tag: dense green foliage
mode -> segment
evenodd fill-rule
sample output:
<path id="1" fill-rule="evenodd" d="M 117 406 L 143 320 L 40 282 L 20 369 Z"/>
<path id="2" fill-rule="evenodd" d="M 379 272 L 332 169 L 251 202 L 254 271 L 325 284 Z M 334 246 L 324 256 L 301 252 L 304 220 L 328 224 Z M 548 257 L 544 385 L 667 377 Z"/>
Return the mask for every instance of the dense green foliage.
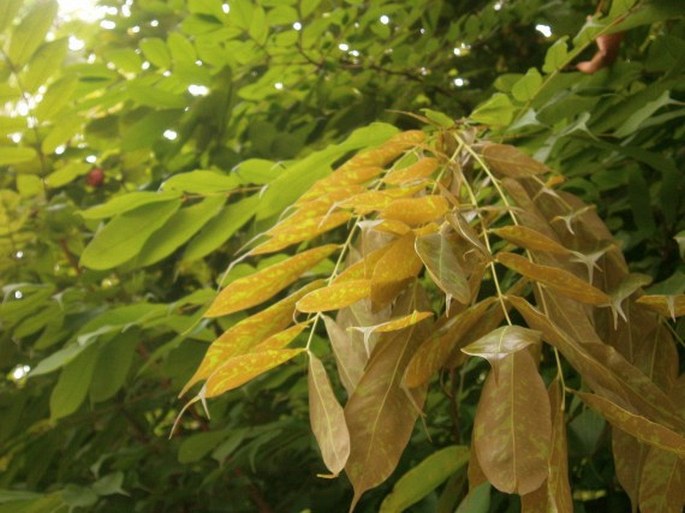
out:
<path id="1" fill-rule="evenodd" d="M 209 343 L 249 315 L 241 311 L 202 317 L 221 287 L 325 243 L 344 243 L 348 233 L 344 225 L 309 243 L 229 266 L 255 239 L 291 212 L 296 199 L 350 157 L 381 145 L 401 129 L 425 129 L 430 143 L 406 146 L 407 157 L 382 163 L 400 168 L 423 150 L 441 163 L 463 164 L 477 199 L 497 212 L 504 199 L 473 155 L 484 156 L 485 141 L 512 144 L 556 171 L 549 190 L 572 193 L 597 207 L 582 242 L 598 242 L 600 272 L 611 276 L 601 289 L 626 272 L 613 245 L 609 264 L 601 218 L 619 243 L 634 275 L 612 297 L 665 294 L 664 313 L 680 313 L 685 284 L 685 185 L 684 170 L 685 26 L 680 1 L 563 1 L 260 1 L 171 0 L 101 1 L 109 8 L 102 24 L 59 18 L 54 0 L 5 0 L 0 15 L 0 274 L 4 297 L 0 306 L 0 512 L 97 511 L 345 511 L 354 495 L 346 476 L 329 481 L 316 476 L 327 471 L 310 428 L 307 367 L 321 384 L 321 369 L 301 355 L 243 386 L 208 401 L 211 421 L 195 403 L 181 416 L 176 436 L 166 439 L 184 403 L 176 397 L 200 365 Z M 397 480 L 396 507 L 422 499 L 411 511 L 453 511 L 479 477 L 466 466 L 475 413 L 489 364 L 478 358 L 463 359 L 430 376 L 422 421 L 416 426 L 391 478 L 362 497 L 357 511 L 377 511 Z M 639 499 L 644 446 L 607 425 L 599 395 L 567 396 L 565 416 L 571 488 L 575 511 L 627 511 L 631 500 L 645 511 L 678 511 L 678 490 L 661 494 L 672 502 L 654 505 Z M 651 318 L 661 352 L 648 358 L 612 334 L 612 312 L 598 307 L 595 329 L 604 342 L 650 378 L 630 389 L 633 398 L 658 386 L 661 398 L 682 391 L 684 323 Z M 569 389 L 601 392 L 563 348 L 563 361 L 546 345 L 539 371 L 547 386 L 561 370 Z M 348 399 L 345 380 L 337 376 L 326 329 L 320 322 L 308 343 L 306 331 L 291 346 L 310 349 L 322 360 L 338 399 Z M 625 30 L 617 61 L 585 75 L 573 65 L 592 56 L 597 33 Z M 642 417 L 673 429 L 669 450 L 683 456 L 682 414 L 647 399 L 647 411 L 628 401 Z M 520 500 L 482 484 L 469 492 L 467 511 L 520 511 Z M 427 272 L 420 278 L 437 313 L 444 312 L 441 278 Z M 308 277 L 337 275 L 334 256 L 309 269 Z M 486 272 L 479 298 L 496 297 L 495 284 Z M 495 251 L 509 252 L 512 235 L 499 231 Z M 474 138 L 458 148 L 445 141 L 453 134 Z M 422 261 L 430 271 L 432 249 L 424 247 Z M 619 446 L 627 458 L 614 462 L 612 444 Z M 498 264 L 506 288 L 517 284 Z M 534 29 L 537 24 L 551 27 L 551 38 Z M 685 472 L 675 458 L 672 475 Z M 498 263 L 517 270 L 504 256 Z M 576 249 L 573 236 L 563 243 Z"/>

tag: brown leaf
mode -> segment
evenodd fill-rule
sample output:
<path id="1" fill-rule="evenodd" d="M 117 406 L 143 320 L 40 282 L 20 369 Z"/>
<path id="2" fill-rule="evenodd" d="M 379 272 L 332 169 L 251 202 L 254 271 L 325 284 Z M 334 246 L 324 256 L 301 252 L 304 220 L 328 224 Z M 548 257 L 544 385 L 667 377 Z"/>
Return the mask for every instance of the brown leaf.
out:
<path id="1" fill-rule="evenodd" d="M 521 496 L 521 513 L 547 513 L 550 511 L 547 481 L 545 481 L 537 490 Z"/>
<path id="2" fill-rule="evenodd" d="M 541 342 L 541 332 L 513 325 L 506 325 L 495 330 L 462 348 L 461 350 L 468 355 L 481 357 L 488 360 L 493 366 L 496 361 L 500 360 L 531 345 L 538 344 Z"/>
<path id="3" fill-rule="evenodd" d="M 602 306 L 611 304 L 611 299 L 607 294 L 563 269 L 534 263 L 519 255 L 502 251 L 495 256 L 496 261 L 524 276 L 539 283 L 552 288 L 559 293 L 586 304 Z"/>
<path id="4" fill-rule="evenodd" d="M 559 380 L 555 379 L 550 386 L 548 393 L 550 400 L 552 419 L 552 427 L 551 450 L 549 460 L 549 474 L 547 482 L 547 487 L 549 500 L 553 506 L 551 510 L 557 513 L 573 513 L 573 504 L 571 490 L 569 481 L 566 424 L 563 405 L 563 389 Z"/>
<path id="5" fill-rule="evenodd" d="M 456 316 L 451 318 L 422 343 L 409 363 L 404 379 L 407 386 L 412 388 L 426 384 L 437 370 L 446 365 L 452 351 L 458 348 L 463 337 L 472 326 L 479 322 L 497 299 L 490 297 L 470 307 Z M 499 304 L 494 307 L 499 309 Z"/>
<path id="6" fill-rule="evenodd" d="M 634 437 L 617 428 L 612 427 L 611 431 L 612 435 L 612 450 L 614 457 L 615 470 L 618 481 L 630 499 L 633 512 L 636 512 L 639 504 L 639 491 L 645 459 L 650 446 L 639 441 Z"/>
<path id="7" fill-rule="evenodd" d="M 240 278 L 232 282 L 219 293 L 204 316 L 209 317 L 218 317 L 246 309 L 264 302 L 294 282 L 305 272 L 330 255 L 338 249 L 337 244 L 329 244 L 305 251 L 276 264 L 270 266 L 246 277 Z"/>
<path id="8" fill-rule="evenodd" d="M 492 485 L 503 492 L 524 495 L 537 490 L 548 476 L 547 462 L 550 450 L 551 428 L 550 403 L 543 381 L 531 356 L 527 351 L 519 351 L 495 362 L 492 369 L 498 372 L 491 372 L 486 379 L 474 419 L 473 444 L 482 470 Z"/>
<path id="9" fill-rule="evenodd" d="M 658 449 L 651 446 L 645 459 L 639 491 L 640 511 L 648 513 L 682 513 L 685 503 L 685 460 L 673 453 Z"/>
<path id="10" fill-rule="evenodd" d="M 344 468 L 350 453 L 350 438 L 343 410 L 335 396 L 325 369 L 320 360 L 313 354 L 309 352 L 309 369 L 308 378 L 310 423 L 321 452 L 324 462 L 335 478 Z"/>
<path id="11" fill-rule="evenodd" d="M 670 513 L 681 513 L 685 506 L 685 459 L 679 458 L 674 454 L 662 450 L 655 447 L 650 447 L 644 462 L 644 469 L 641 475 L 641 481 L 639 491 L 639 503 L 642 512 Z M 685 416 L 685 375 L 681 375 L 676 381 L 669 393 L 679 413 Z"/>
<path id="12" fill-rule="evenodd" d="M 463 304 L 468 304 L 471 300 L 471 292 L 467 277 L 456 256 L 452 245 L 446 234 L 441 232 L 417 237 L 415 241 L 415 248 L 416 252 L 425 265 L 428 272 L 435 283 L 448 296 L 448 300 L 453 297 Z"/>
<path id="13" fill-rule="evenodd" d="M 681 294 L 677 295 L 644 295 L 637 299 L 637 303 L 645 306 L 663 315 L 674 319 L 683 315 L 685 315 L 685 294 Z"/>
<path id="14" fill-rule="evenodd" d="M 368 357 L 364 346 L 351 338 L 346 331 L 338 323 L 328 316 L 323 316 L 329 340 L 335 356 L 340 379 L 347 392 L 348 396 L 352 394 L 363 374 Z"/>
<path id="15" fill-rule="evenodd" d="M 428 328 L 428 320 L 400 331 L 382 335 L 369 361 L 365 372 L 345 408 L 345 413 L 351 438 L 351 452 L 346 468 L 346 472 L 354 488 L 354 496 L 350 512 L 365 491 L 385 481 L 395 468 L 413 430 L 414 424 L 419 413 L 417 409 L 424 401 L 425 389 L 416 389 L 410 392 L 402 387 L 401 380 L 407 365 L 420 340 L 425 338 Z M 413 299 L 414 295 L 408 293 L 399 299 L 394 314 L 401 315 L 418 306 Z"/>
<path id="16" fill-rule="evenodd" d="M 555 240 L 531 228 L 521 225 L 516 226 L 509 226 L 492 230 L 494 234 L 522 248 L 534 251 L 540 251 L 560 255 L 569 255 L 571 251 Z"/>
<path id="17" fill-rule="evenodd" d="M 496 176 L 517 178 L 531 176 L 545 173 L 550 170 L 543 164 L 530 157 L 514 146 L 499 144 L 488 144 L 483 148 L 482 155 L 489 166 Z"/>
<path id="18" fill-rule="evenodd" d="M 685 437 L 675 431 L 628 410 L 599 395 L 581 392 L 575 392 L 586 404 L 600 413 L 613 425 L 630 434 L 636 438 L 648 444 L 685 458 Z"/>
<path id="19" fill-rule="evenodd" d="M 685 431 L 685 422 L 674 411 L 674 406 L 668 396 L 640 371 L 629 363 L 613 347 L 600 343 L 594 343 L 592 338 L 587 338 L 587 343 L 578 343 L 576 336 L 572 336 L 561 329 L 545 315 L 522 298 L 508 295 L 507 300 L 521 313 L 529 327 L 542 332 L 544 340 L 557 348 L 590 386 L 592 389 L 624 407 L 632 408 L 644 415 L 667 426 Z"/>

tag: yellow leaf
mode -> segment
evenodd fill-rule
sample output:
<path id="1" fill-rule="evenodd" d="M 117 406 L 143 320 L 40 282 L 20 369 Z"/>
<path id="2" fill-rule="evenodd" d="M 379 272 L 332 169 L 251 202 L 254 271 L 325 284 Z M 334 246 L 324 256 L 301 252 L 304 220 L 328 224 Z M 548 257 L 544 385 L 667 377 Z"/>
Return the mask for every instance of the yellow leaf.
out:
<path id="1" fill-rule="evenodd" d="M 446 214 L 449 210 L 449 205 L 446 199 L 441 196 L 431 195 L 417 198 L 404 198 L 395 200 L 380 212 L 380 217 L 387 220 L 394 220 L 403 222 L 411 226 L 416 226 L 428 223 L 437 220 Z"/>
<path id="2" fill-rule="evenodd" d="M 386 184 L 399 185 L 411 182 L 420 181 L 429 177 L 437 168 L 439 164 L 438 159 L 427 157 L 428 158 L 423 158 L 417 162 L 405 168 L 392 170 L 381 180 Z"/>
<path id="3" fill-rule="evenodd" d="M 213 397 L 238 387 L 273 368 L 282 364 L 303 352 L 304 348 L 290 349 L 270 350 L 258 352 L 253 352 L 235 356 L 229 359 L 208 377 L 201 393 L 206 398 Z"/>
<path id="4" fill-rule="evenodd" d="M 217 317 L 246 309 L 264 302 L 294 282 L 305 272 L 338 249 L 337 245 L 329 244 L 303 252 L 246 277 L 237 279 L 221 291 L 205 314 L 205 317 Z"/>
<path id="5" fill-rule="evenodd" d="M 635 301 L 665 316 L 668 316 L 674 319 L 685 314 L 685 297 L 684 293 L 679 295 L 643 295 Z"/>
<path id="6" fill-rule="evenodd" d="M 551 288 L 559 293 L 583 303 L 604 306 L 611 304 L 611 298 L 605 293 L 567 271 L 559 268 L 537 264 L 517 254 L 503 252 L 496 255 L 496 261 L 524 276 Z"/>
<path id="7" fill-rule="evenodd" d="M 524 226 L 510 226 L 491 230 L 498 236 L 522 248 L 528 249 L 532 251 L 540 251 L 562 255 L 568 255 L 571 251 L 563 246 L 558 242 L 535 230 Z"/>
<path id="8" fill-rule="evenodd" d="M 381 191 L 376 190 L 366 191 L 350 197 L 339 203 L 340 207 L 353 209 L 356 215 L 365 215 L 373 211 L 379 211 L 391 204 L 394 199 L 411 196 L 423 189 L 423 185 L 418 185 L 413 187 L 397 188 L 385 189 Z"/>
<path id="9" fill-rule="evenodd" d="M 393 201 L 393 197 L 382 191 L 377 191 L 367 191 L 347 199 L 340 203 L 340 207 L 353 209 L 356 215 L 364 215 L 374 211 L 380 210 L 388 206 Z"/>
<path id="10" fill-rule="evenodd" d="M 389 233 L 396 235 L 404 235 L 412 231 L 410 226 L 400 221 L 392 220 L 384 220 L 373 227 L 374 231 Z"/>
<path id="11" fill-rule="evenodd" d="M 363 333 L 364 337 L 365 346 L 368 346 L 369 337 L 374 333 L 383 333 L 397 331 L 416 324 L 429 317 L 433 317 L 433 312 L 425 311 L 413 311 L 412 313 L 383 323 L 371 326 L 353 326 L 347 329 L 350 330 L 355 330 Z"/>
<path id="12" fill-rule="evenodd" d="M 373 251 L 357 262 L 348 267 L 334 279 L 333 284 L 339 283 L 344 281 L 364 279 L 370 279 L 372 275 L 374 267 L 378 261 L 387 250 L 389 246 L 384 246 Z"/>
<path id="13" fill-rule="evenodd" d="M 375 265 L 371 281 L 371 298 L 375 303 L 384 304 L 390 302 L 400 292 L 407 280 L 416 276 L 424 265 L 414 250 L 414 244 L 415 238 L 413 232 L 400 237 L 391 243 L 389 247 Z"/>
<path id="14" fill-rule="evenodd" d="M 307 313 L 335 310 L 345 307 L 371 295 L 371 281 L 364 279 L 357 279 L 355 280 L 346 280 L 312 292 L 307 295 L 297 302 L 296 307 L 299 311 Z"/>
<path id="15" fill-rule="evenodd" d="M 355 155 L 330 175 L 318 181 L 301 197 L 299 201 L 306 201 L 317 197 L 322 194 L 330 192 L 338 187 L 365 183 L 383 172 L 386 165 L 394 160 L 408 149 L 421 144 L 425 138 L 425 134 L 420 131 L 406 131 L 395 135 L 379 147 Z"/>
<path id="16" fill-rule="evenodd" d="M 262 342 L 253 347 L 249 352 L 258 352 L 282 349 L 292 342 L 301 332 L 309 326 L 305 323 L 299 323 L 279 333 L 274 334 Z"/>
<path id="17" fill-rule="evenodd" d="M 256 345 L 281 332 L 292 322 L 296 302 L 309 292 L 323 286 L 324 280 L 318 280 L 309 284 L 266 309 L 252 316 L 242 320 L 227 330 L 216 340 L 209 347 L 200 365 L 193 376 L 184 387 L 179 395 L 183 395 L 195 384 L 205 379 L 230 357 L 248 352 Z"/>
<path id="18" fill-rule="evenodd" d="M 425 140 L 425 135 L 422 131 L 416 130 L 411 130 L 397 134 L 378 147 L 358 154 L 347 161 L 337 172 L 347 173 L 357 168 L 369 166 L 385 166 L 397 158 L 406 150 L 419 145 Z"/>
<path id="19" fill-rule="evenodd" d="M 267 232 L 270 238 L 250 251 L 250 255 L 257 255 L 275 252 L 297 243 L 310 240 L 317 236 L 327 232 L 345 223 L 353 216 L 348 212 L 333 212 L 333 213 L 315 217 L 305 218 L 300 220 L 291 218 L 286 219 Z"/>

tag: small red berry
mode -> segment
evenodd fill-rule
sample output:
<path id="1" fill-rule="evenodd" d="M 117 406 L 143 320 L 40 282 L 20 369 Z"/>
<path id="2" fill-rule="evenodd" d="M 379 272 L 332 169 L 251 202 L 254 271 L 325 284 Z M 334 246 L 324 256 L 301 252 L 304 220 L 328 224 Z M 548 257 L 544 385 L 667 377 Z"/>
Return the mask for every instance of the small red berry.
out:
<path id="1" fill-rule="evenodd" d="M 93 168 L 88 172 L 86 179 L 86 183 L 92 187 L 96 188 L 101 186 L 104 182 L 105 176 L 105 171 L 101 168 Z"/>

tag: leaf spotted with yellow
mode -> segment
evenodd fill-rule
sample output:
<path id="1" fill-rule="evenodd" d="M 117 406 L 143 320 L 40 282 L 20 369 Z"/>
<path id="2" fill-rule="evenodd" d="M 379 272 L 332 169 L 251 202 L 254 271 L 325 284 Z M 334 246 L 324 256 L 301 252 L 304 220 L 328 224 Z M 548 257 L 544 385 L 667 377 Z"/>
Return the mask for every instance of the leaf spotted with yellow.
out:
<path id="1" fill-rule="evenodd" d="M 305 272 L 337 250 L 338 246 L 333 243 L 303 252 L 246 277 L 237 279 L 221 291 L 205 314 L 205 317 L 218 317 L 246 309 L 264 302 L 294 282 Z"/>

